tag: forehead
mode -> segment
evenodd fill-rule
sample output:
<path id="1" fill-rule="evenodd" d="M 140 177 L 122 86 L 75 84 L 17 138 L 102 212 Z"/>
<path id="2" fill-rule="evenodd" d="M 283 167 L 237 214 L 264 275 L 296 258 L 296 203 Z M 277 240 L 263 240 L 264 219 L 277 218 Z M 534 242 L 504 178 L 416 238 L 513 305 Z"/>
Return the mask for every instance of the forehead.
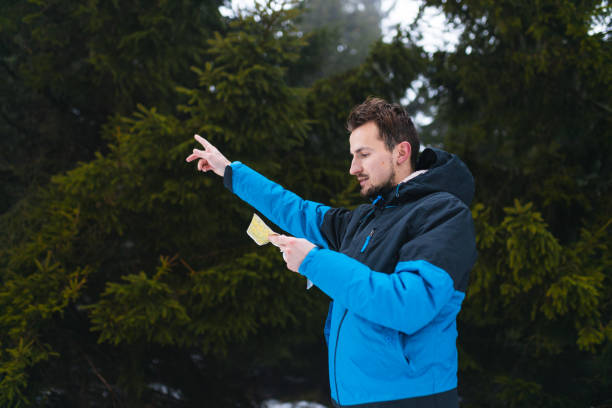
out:
<path id="1" fill-rule="evenodd" d="M 359 150 L 372 150 L 376 151 L 386 149 L 386 147 L 383 141 L 380 137 L 378 126 L 372 121 L 370 121 L 353 130 L 349 138 L 350 150 L 351 154 L 353 154 Z"/>

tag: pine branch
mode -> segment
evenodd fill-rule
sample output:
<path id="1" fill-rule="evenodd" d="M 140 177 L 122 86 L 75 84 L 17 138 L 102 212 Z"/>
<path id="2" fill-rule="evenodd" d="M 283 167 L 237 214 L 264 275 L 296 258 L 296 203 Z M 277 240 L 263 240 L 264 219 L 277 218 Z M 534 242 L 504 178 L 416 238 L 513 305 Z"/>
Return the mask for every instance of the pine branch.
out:
<path id="1" fill-rule="evenodd" d="M 85 359 L 88 363 L 94 373 L 107 389 L 109 392 L 113 400 L 113 407 L 115 407 L 119 406 L 118 398 L 110 385 L 100 373 L 97 369 L 88 355 L 83 352 L 82 353 L 82 354 Z"/>

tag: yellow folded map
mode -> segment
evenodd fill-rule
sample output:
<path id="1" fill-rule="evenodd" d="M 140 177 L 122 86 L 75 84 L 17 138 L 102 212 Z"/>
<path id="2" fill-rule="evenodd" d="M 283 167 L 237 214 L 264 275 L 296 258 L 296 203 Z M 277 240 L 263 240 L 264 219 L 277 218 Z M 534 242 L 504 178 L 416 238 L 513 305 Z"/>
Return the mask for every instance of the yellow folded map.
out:
<path id="1" fill-rule="evenodd" d="M 271 234 L 278 235 L 271 228 L 266 225 L 260 217 L 255 213 L 247 230 L 247 234 L 259 245 L 263 245 L 270 242 L 268 236 Z"/>
<path id="2" fill-rule="evenodd" d="M 277 235 L 271 228 L 266 225 L 260 217 L 255 213 L 247 230 L 247 234 L 259 245 L 264 245 L 270 242 L 268 237 L 272 234 Z M 306 288 L 309 289 L 313 286 L 313 284 L 308 278 Z"/>

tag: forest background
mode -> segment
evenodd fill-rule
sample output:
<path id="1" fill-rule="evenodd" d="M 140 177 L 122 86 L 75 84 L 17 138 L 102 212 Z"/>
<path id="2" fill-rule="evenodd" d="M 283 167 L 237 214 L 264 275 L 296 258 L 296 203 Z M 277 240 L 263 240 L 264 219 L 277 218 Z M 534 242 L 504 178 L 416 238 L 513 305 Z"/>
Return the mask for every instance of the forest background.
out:
<path id="1" fill-rule="evenodd" d="M 399 30 L 389 42 L 381 41 L 380 22 L 385 13 L 379 0 L 307 0 L 297 3 L 270 3 L 228 18 L 218 13 L 222 0 L 136 1 L 3 0 L 0 4 L 0 405 L 4 407 L 252 407 L 271 397 L 288 400 L 305 399 L 329 405 L 325 346 L 322 329 L 329 299 L 317 289 L 306 292 L 303 279 L 287 270 L 274 248 L 256 246 L 244 233 L 254 210 L 226 191 L 218 177 L 200 174 L 184 160 L 195 145 L 192 135 L 200 132 L 232 160 L 240 160 L 307 199 L 350 208 L 361 202 L 356 182 L 348 174 L 350 159 L 344 122 L 351 107 L 373 94 L 405 105 L 412 114 L 431 118 L 419 128 L 423 143 L 457 153 L 474 173 L 477 188 L 472 210 L 476 225 L 479 256 L 459 320 L 460 382 L 461 407 L 612 407 L 612 213 L 612 56 L 610 4 L 600 0 L 421 0 L 421 11 L 436 6 L 461 33 L 455 49 L 430 53 L 420 47 L 416 23 Z"/>

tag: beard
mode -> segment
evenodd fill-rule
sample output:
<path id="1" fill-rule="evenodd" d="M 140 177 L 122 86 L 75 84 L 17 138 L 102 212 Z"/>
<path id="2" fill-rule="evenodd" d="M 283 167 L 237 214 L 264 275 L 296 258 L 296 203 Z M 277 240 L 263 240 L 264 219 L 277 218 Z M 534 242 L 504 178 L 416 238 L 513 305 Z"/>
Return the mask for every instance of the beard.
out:
<path id="1" fill-rule="evenodd" d="M 391 189 L 394 185 L 395 174 L 395 170 L 392 169 L 388 179 L 377 185 L 373 185 L 366 189 L 362 189 L 360 192 L 361 196 L 371 199 L 375 199 L 379 195 L 383 195 L 383 193 Z"/>

